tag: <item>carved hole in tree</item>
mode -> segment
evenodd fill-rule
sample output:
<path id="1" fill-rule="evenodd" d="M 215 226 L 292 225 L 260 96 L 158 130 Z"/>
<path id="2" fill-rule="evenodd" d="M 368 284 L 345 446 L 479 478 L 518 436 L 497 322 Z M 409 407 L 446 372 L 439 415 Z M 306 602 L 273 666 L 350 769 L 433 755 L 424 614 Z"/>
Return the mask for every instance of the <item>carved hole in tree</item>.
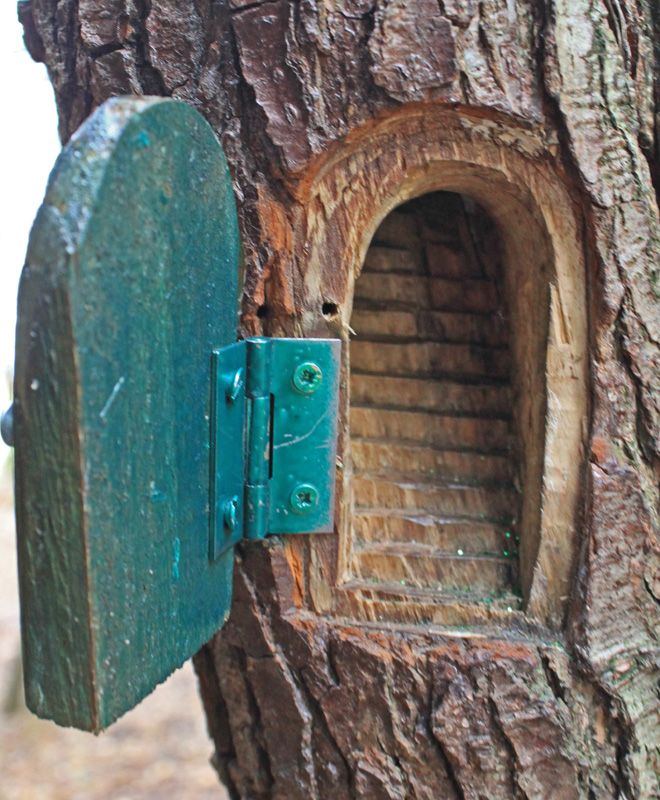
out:
<path id="1" fill-rule="evenodd" d="M 323 316 L 329 319 L 333 319 L 338 316 L 339 311 L 337 303 L 326 301 L 322 303 L 322 312 Z"/>
<path id="2" fill-rule="evenodd" d="M 520 448 L 517 443 L 512 378 L 511 336 L 501 243 L 495 225 L 485 211 L 468 198 L 451 192 L 435 192 L 408 202 L 388 215 L 374 236 L 354 292 L 351 326 L 355 334 L 350 345 L 352 540 L 351 570 L 355 588 L 443 601 L 489 602 L 507 609 L 520 607 L 517 552 L 520 496 L 516 488 Z"/>

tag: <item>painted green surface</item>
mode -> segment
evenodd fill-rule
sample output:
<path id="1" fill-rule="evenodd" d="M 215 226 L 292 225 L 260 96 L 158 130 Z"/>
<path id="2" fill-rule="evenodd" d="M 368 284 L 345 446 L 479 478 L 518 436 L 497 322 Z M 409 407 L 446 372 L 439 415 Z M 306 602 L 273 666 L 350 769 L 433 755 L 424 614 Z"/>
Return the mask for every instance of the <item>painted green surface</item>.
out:
<path id="1" fill-rule="evenodd" d="M 212 461 L 214 473 L 210 538 L 210 558 L 216 558 L 240 538 L 260 539 L 271 533 L 311 533 L 332 531 L 333 525 L 340 359 L 339 340 L 273 339 L 257 337 L 217 350 L 213 355 L 214 384 L 212 426 Z M 236 453 L 233 459 L 222 458 L 225 452 Z"/>
<path id="2" fill-rule="evenodd" d="M 134 705 L 205 642 L 222 624 L 230 607 L 232 549 L 215 561 L 209 560 L 209 471 L 211 351 L 235 340 L 240 240 L 230 178 L 222 151 L 209 126 L 193 109 L 171 100 L 123 98 L 109 101 L 85 124 L 59 157 L 32 233 L 19 294 L 15 390 L 16 489 L 23 640 L 28 704 L 38 715 L 84 729 L 100 730 Z"/>
<path id="3" fill-rule="evenodd" d="M 273 414 L 272 476 L 269 503 L 269 533 L 332 532 L 334 517 L 334 480 L 335 476 L 340 362 L 340 342 L 336 340 L 272 339 L 272 392 L 275 399 Z M 311 505 L 307 500 L 307 485 L 313 487 Z"/>

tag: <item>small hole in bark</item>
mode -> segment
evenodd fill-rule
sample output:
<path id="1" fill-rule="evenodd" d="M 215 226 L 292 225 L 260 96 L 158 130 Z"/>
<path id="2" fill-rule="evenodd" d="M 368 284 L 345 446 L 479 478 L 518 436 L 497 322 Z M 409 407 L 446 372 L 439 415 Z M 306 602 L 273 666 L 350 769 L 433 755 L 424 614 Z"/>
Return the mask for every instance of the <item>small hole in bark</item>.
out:
<path id="1" fill-rule="evenodd" d="M 256 314 L 257 317 L 262 319 L 268 316 L 270 312 L 270 308 L 265 304 L 263 304 L 257 307 Z"/>
<path id="2" fill-rule="evenodd" d="M 332 302 L 324 302 L 322 305 L 322 312 L 323 316 L 330 319 L 334 318 L 338 315 L 339 311 L 337 304 Z"/>

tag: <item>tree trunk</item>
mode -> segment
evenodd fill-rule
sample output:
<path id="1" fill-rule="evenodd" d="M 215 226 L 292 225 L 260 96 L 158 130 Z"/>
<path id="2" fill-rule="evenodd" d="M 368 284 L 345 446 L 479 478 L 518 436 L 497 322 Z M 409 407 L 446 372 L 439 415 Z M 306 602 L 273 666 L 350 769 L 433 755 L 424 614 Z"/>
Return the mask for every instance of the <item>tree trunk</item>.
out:
<path id="1" fill-rule="evenodd" d="M 657 488 L 659 442 L 658 189 L 660 185 L 660 12 L 652 1 L 360 0 L 198 0 L 29 0 L 18 5 L 30 53 L 47 64 L 56 92 L 63 141 L 102 101 L 115 94 L 159 94 L 181 98 L 197 107 L 220 134 L 234 174 L 246 260 L 241 330 L 247 335 L 339 336 L 346 342 L 338 464 L 337 527 L 335 534 L 272 540 L 239 548 L 231 621 L 195 658 L 219 774 L 236 798 L 647 798 L 659 796 Z M 479 355 L 492 367 L 495 349 L 512 369 L 481 384 L 456 380 Z M 508 562 L 479 550 L 515 530 L 520 554 L 504 542 Z M 447 349 L 472 314 L 482 314 L 464 351 Z M 491 502 L 519 504 L 506 523 L 486 525 Z M 407 372 L 417 356 L 396 348 L 419 343 L 423 326 L 425 350 L 414 377 Z M 485 462 L 472 459 L 453 439 L 463 430 Z M 502 421 L 514 444 L 486 445 Z M 419 438 L 419 451 L 401 478 L 409 438 Z M 503 315 L 510 330 L 507 340 L 488 340 Z M 479 403 L 479 414 L 432 405 L 458 403 Z M 367 332 L 348 355 L 352 326 Z M 460 238 L 482 213 L 491 221 Z M 446 525 L 443 503 L 459 508 Z M 492 408 L 510 396 L 510 414 Z M 435 459 L 422 479 L 427 452 Z"/>

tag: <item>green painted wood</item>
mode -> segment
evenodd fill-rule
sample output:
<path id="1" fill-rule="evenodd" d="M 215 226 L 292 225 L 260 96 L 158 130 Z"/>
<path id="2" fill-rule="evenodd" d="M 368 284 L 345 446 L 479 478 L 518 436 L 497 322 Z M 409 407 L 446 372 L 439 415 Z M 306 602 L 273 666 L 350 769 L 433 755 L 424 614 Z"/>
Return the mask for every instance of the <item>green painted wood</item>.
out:
<path id="1" fill-rule="evenodd" d="M 209 560 L 209 450 L 211 351 L 236 339 L 239 255 L 237 218 L 228 169 L 219 144 L 207 123 L 192 108 L 170 100 L 121 98 L 109 101 L 85 124 L 60 155 L 33 229 L 19 293 L 15 390 L 16 488 L 20 584 L 27 701 L 32 710 L 59 723 L 99 731 L 133 706 L 204 643 L 223 624 L 230 606 L 232 549 L 213 562 Z"/>

